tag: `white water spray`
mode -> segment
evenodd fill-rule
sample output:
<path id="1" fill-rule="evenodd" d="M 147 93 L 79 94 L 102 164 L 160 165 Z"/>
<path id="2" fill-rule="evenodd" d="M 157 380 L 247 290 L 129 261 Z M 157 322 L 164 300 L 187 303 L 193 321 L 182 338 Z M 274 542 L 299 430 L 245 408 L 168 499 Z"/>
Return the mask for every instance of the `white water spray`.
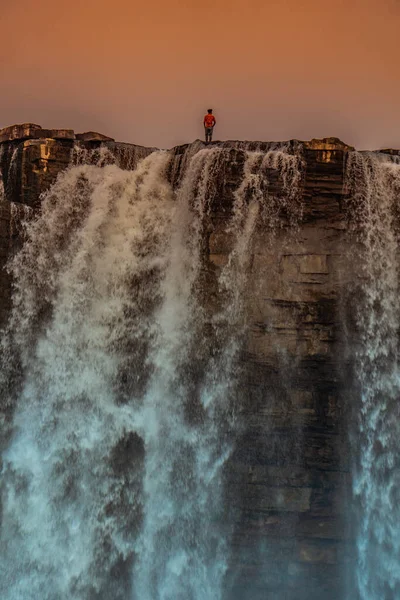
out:
<path id="1" fill-rule="evenodd" d="M 134 172 L 121 171 L 117 166 L 75 166 L 62 175 L 44 198 L 40 217 L 27 225 L 27 241 L 11 265 L 15 283 L 14 306 L 4 347 L 4 366 L 17 355 L 23 377 L 8 447 L 3 456 L 3 524 L 1 533 L 0 590 L 4 600 L 105 600 L 221 600 L 229 553 L 228 524 L 224 522 L 222 472 L 235 438 L 234 398 L 236 394 L 235 366 L 246 322 L 245 289 L 252 238 L 269 195 L 265 167 L 282 169 L 278 164 L 291 165 L 291 157 L 248 153 L 242 183 L 235 193 L 232 214 L 225 228 L 234 241 L 225 266 L 217 275 L 221 298 L 217 312 L 210 318 L 201 287 L 204 277 L 203 234 L 210 221 L 216 177 L 224 160 L 224 148 L 197 151 L 186 164 L 183 180 L 176 194 L 167 179 L 171 155 L 159 151 L 141 161 Z"/>
<path id="2" fill-rule="evenodd" d="M 400 167 L 381 155 L 352 153 L 348 157 L 347 179 L 349 188 L 351 218 L 358 245 L 358 281 L 356 319 L 359 342 L 356 358 L 357 369 L 356 373 L 361 396 L 361 404 L 358 408 L 357 426 L 353 434 L 353 447 L 357 450 L 358 462 L 355 468 L 353 490 L 357 506 L 357 564 L 355 569 L 357 594 L 360 600 L 397 600 L 400 596 L 400 405 L 399 334 L 400 322 L 398 252 L 399 239 Z"/>

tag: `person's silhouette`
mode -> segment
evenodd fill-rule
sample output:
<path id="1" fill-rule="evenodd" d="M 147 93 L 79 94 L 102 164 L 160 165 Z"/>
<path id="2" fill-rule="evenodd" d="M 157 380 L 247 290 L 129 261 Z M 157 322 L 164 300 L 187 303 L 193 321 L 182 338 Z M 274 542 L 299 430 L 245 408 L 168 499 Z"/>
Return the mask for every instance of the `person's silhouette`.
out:
<path id="1" fill-rule="evenodd" d="M 207 114 L 205 115 L 203 123 L 204 123 L 205 133 L 205 142 L 208 143 L 212 141 L 212 137 L 213 129 L 216 123 L 216 119 L 212 113 L 212 109 L 208 109 Z"/>

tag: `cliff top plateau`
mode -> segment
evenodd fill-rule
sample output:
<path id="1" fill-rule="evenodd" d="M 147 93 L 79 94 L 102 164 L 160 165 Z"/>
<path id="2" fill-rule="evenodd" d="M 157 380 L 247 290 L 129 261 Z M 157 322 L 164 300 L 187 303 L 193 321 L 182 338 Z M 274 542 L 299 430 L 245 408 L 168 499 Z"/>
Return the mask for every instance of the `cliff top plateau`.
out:
<path id="1" fill-rule="evenodd" d="M 92 131 L 80 133 L 76 133 L 71 129 L 52 129 L 44 128 L 40 125 L 32 123 L 25 123 L 21 124 L 16 124 L 0 129 L 0 143 L 17 142 L 28 140 L 51 139 L 57 140 L 91 142 L 96 143 L 115 142 L 115 139 L 100 133 Z M 336 137 L 326 137 L 319 139 L 312 139 L 309 141 L 293 139 L 290 143 L 298 143 L 308 149 L 317 150 L 334 150 L 351 151 L 355 149 L 354 147 L 345 143 Z M 396 155 L 400 155 L 400 149 L 385 148 L 372 151 Z M 210 143 L 217 146 L 222 141 L 215 141 Z"/>

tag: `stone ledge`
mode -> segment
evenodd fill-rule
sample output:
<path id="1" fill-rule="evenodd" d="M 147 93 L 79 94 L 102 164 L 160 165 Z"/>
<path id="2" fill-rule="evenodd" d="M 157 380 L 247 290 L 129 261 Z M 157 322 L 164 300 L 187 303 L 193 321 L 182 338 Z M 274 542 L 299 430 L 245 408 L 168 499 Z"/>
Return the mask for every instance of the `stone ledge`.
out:
<path id="1" fill-rule="evenodd" d="M 0 143 L 31 139 L 40 139 L 49 138 L 57 140 L 75 140 L 75 134 L 73 130 L 69 129 L 43 129 L 40 125 L 29 123 L 25 123 L 23 124 L 18 124 L 7 127 L 0 130 Z"/>
<path id="2" fill-rule="evenodd" d="M 400 150 L 396 149 L 392 149 L 388 148 L 390 149 L 384 149 L 376 150 L 373 152 L 386 154 L 394 156 L 400 156 Z"/>
<path id="3" fill-rule="evenodd" d="M 339 150 L 347 152 L 356 149 L 352 146 L 348 145 L 340 140 L 339 138 L 333 137 L 328 137 L 324 138 L 318 139 L 315 138 L 309 141 L 303 142 L 306 149 L 317 150 L 330 151 Z"/>
<path id="4" fill-rule="evenodd" d="M 29 123 L 22 124 L 18 124 L 6 127 L 0 130 L 0 142 L 11 141 L 25 139 L 35 137 L 36 132 L 42 129 L 40 125 Z"/>
<path id="5" fill-rule="evenodd" d="M 30 123 L 24 123 L 22 124 L 17 124 L 0 129 L 0 143 L 31 139 L 77 140 L 84 141 L 100 141 L 115 142 L 114 138 L 105 135 L 98 132 L 91 131 L 75 134 L 74 130 L 70 129 L 48 129 L 36 124 Z"/>

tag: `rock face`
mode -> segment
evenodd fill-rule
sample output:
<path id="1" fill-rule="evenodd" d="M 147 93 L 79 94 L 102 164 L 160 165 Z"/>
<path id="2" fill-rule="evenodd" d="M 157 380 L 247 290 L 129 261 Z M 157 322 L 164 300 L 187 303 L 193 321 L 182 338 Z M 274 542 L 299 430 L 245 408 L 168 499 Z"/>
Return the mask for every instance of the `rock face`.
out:
<path id="1" fill-rule="evenodd" d="M 150 154 L 154 149 L 129 144 L 115 143 L 111 138 L 95 132 L 75 134 L 73 130 L 65 129 L 45 129 L 36 124 L 26 123 L 0 129 L 0 323 L 6 317 L 10 296 L 10 280 L 4 269 L 9 253 L 13 248 L 16 241 L 16 232 L 12 225 L 18 218 L 20 207 L 36 210 L 40 204 L 40 195 L 52 185 L 60 172 L 66 169 L 70 163 L 91 162 L 99 163 L 100 154 L 104 163 L 115 162 L 122 168 L 131 169 L 135 167 L 138 160 Z"/>
<path id="2" fill-rule="evenodd" d="M 89 154 L 95 163 L 99 161 L 99 154 L 95 152 L 101 148 L 105 162 L 116 162 L 122 168 L 134 168 L 138 158 L 142 158 L 155 149 L 141 147 L 130 144 L 116 144 L 113 139 L 98 133 L 92 132 L 76 134 L 71 130 L 42 129 L 39 125 L 27 124 L 10 126 L 0 130 L 0 172 L 2 176 L 6 199 L 11 202 L 21 203 L 34 209 L 38 205 L 40 194 L 48 189 L 55 180 L 59 172 L 65 169 L 72 161 L 78 164 L 84 156 L 84 162 L 90 161 Z"/>
<path id="3" fill-rule="evenodd" d="M 257 303 L 251 303 L 251 284 L 249 290 L 251 323 L 242 360 L 242 430 L 227 472 L 227 506 L 234 518 L 233 544 L 234 552 L 229 576 L 233 592 L 229 596 L 230 600 L 278 598 L 289 600 L 336 600 L 343 597 L 342 584 L 351 545 L 351 529 L 346 519 L 346 496 L 349 492 L 349 457 L 347 437 L 347 423 L 349 408 L 346 404 L 344 371 L 346 367 L 343 328 L 340 318 L 342 291 L 349 277 L 347 252 L 344 177 L 347 153 L 353 149 L 335 138 L 290 143 L 292 148 L 301 147 L 304 165 L 301 187 L 304 210 L 296 229 L 281 228 L 272 239 L 268 230 L 258 234 L 252 259 L 254 267 L 264 264 L 266 276 Z M 68 130 L 44 130 L 36 125 L 28 124 L 0 130 L 0 163 L 5 195 L 0 206 L 0 260 L 3 267 L 13 244 L 11 226 L 13 206 L 20 203 L 36 210 L 40 205 L 40 196 L 71 161 L 79 162 L 80 153 L 92 153 L 97 161 L 103 152 L 105 162 L 113 158 L 123 168 L 133 168 L 139 159 L 154 150 L 116 142 L 99 134 L 75 134 Z M 245 158 L 239 143 L 231 144 L 232 159 L 226 166 L 224 181 L 211 212 L 212 232 L 203 244 L 208 262 L 207 289 L 212 293 L 216 273 L 229 254 L 229 240 L 219 233 L 219 225 L 225 217 Z M 3 320 L 9 307 L 10 283 L 2 268 L 0 278 L 0 307 Z M 178 180 L 187 147 L 173 148 L 174 159 L 170 177 L 173 184 Z M 271 178 L 278 194 L 283 182 Z M 254 147 L 268 149 L 266 143 Z"/>
<path id="4" fill-rule="evenodd" d="M 42 139 L 46 138 L 59 139 L 68 139 L 72 140 L 76 138 L 73 130 L 61 129 L 44 129 L 39 125 L 28 123 L 25 124 L 15 125 L 1 129 L 0 132 L 0 143 L 9 141 L 29 139 Z"/>
<path id="5" fill-rule="evenodd" d="M 346 496 L 349 490 L 349 458 L 347 436 L 347 421 L 343 371 L 345 350 L 341 314 L 341 299 L 347 276 L 345 195 L 344 180 L 347 152 L 352 149 L 338 140 L 331 138 L 300 144 L 304 162 L 301 192 L 304 209 L 297 226 L 278 228 L 273 234 L 267 227 L 256 234 L 251 272 L 265 274 L 256 292 L 251 277 L 248 289 L 251 323 L 242 360 L 240 396 L 242 431 L 229 465 L 226 504 L 235 516 L 230 599 L 253 600 L 284 598 L 292 600 L 332 600 L 344 597 L 341 588 L 350 548 Z M 230 160 L 225 164 L 224 185 L 215 195 L 222 200 L 213 206 L 207 251 L 210 263 L 210 278 L 207 285 L 208 293 L 213 291 L 213 272 L 226 262 L 230 249 L 230 241 L 223 233 L 223 223 L 229 213 L 231 191 L 237 188 L 237 179 L 243 167 L 243 152 L 232 147 Z M 269 177 L 274 194 L 280 195 L 283 182 L 272 173 Z M 299 150 L 297 142 L 290 142 L 290 150 Z M 264 151 L 268 150 L 268 143 L 257 146 Z"/>
<path id="6" fill-rule="evenodd" d="M 342 367 L 343 344 L 339 313 L 339 301 L 343 275 L 345 216 L 342 210 L 344 168 L 347 148 L 339 142 L 335 148 L 330 140 L 327 144 L 313 142 L 303 151 L 306 165 L 303 186 L 304 212 L 299 231 L 291 238 L 284 229 L 270 246 L 267 233 L 258 240 L 255 261 L 268 266 L 269 278 L 265 281 L 263 300 L 253 307 L 253 322 L 245 355 L 247 386 L 244 433 L 233 458 L 231 486 L 232 502 L 239 504 L 236 538 L 237 562 L 233 570 L 239 571 L 245 564 L 242 588 L 235 597 L 264 598 L 266 589 L 273 596 L 297 599 L 336 599 L 341 597 L 340 578 L 346 559 L 345 545 L 347 527 L 344 518 L 345 497 L 348 487 L 348 459 L 341 371 Z M 268 550 L 263 550 L 263 538 L 268 535 Z M 246 557 L 251 557 L 251 564 L 246 565 Z"/>

